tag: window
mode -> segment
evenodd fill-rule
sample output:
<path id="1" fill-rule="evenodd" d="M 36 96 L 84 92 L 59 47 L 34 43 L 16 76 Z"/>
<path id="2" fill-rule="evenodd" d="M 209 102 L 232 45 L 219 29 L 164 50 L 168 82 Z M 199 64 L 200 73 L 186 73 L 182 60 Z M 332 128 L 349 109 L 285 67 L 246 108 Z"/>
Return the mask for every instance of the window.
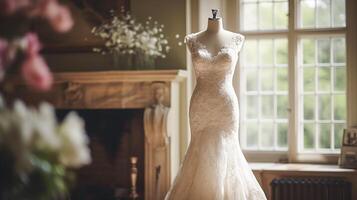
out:
<path id="1" fill-rule="evenodd" d="M 346 125 L 346 48 L 345 35 L 346 29 L 345 0 L 240 0 L 239 31 L 247 37 L 241 54 L 239 79 L 240 85 L 239 95 L 241 106 L 241 116 L 240 139 L 243 149 L 247 152 L 283 152 L 287 153 L 292 149 L 299 154 L 335 154 L 339 152 L 343 129 Z"/>
<path id="2" fill-rule="evenodd" d="M 346 84 L 345 41 L 344 36 L 330 36 L 308 37 L 302 37 L 299 41 L 299 78 L 300 76 L 299 87 L 300 117 L 299 116 L 300 142 L 299 150 L 307 152 L 333 152 L 340 148 L 342 134 L 346 116 L 346 95 L 345 97 Z"/>
<path id="3" fill-rule="evenodd" d="M 243 120 L 242 126 L 244 139 L 243 140 L 245 149 L 260 150 L 287 150 L 288 114 L 287 106 L 288 104 L 288 47 L 287 38 L 281 37 L 275 38 L 263 38 L 247 39 L 244 48 L 243 56 L 244 64 L 242 67 L 242 86 L 245 85 L 244 89 L 242 89 L 241 98 L 242 96 L 241 109 Z"/>

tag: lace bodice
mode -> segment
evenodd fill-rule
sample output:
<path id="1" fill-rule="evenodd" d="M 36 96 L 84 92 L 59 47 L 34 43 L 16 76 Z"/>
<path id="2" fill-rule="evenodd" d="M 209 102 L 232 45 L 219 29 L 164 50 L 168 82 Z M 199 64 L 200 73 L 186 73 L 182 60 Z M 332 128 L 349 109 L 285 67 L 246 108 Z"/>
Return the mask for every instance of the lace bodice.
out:
<path id="1" fill-rule="evenodd" d="M 197 33 L 193 34 L 190 34 L 185 37 L 185 41 L 189 50 L 190 50 L 192 57 L 192 61 L 197 75 L 205 71 L 212 71 L 225 69 L 230 68 L 233 72 L 238 58 L 238 54 L 242 46 L 244 40 L 244 36 L 237 34 L 231 37 L 231 39 L 227 41 L 227 43 L 222 46 L 215 55 L 210 52 L 204 44 L 197 40 Z"/>
<path id="2" fill-rule="evenodd" d="M 227 80 L 227 83 L 231 82 L 235 69 L 236 64 L 238 59 L 238 54 L 242 47 L 244 40 L 244 36 L 238 34 L 234 34 L 229 38 L 227 38 L 226 43 L 214 54 L 208 50 L 208 48 L 197 39 L 197 33 L 193 33 L 195 34 L 190 34 L 185 37 L 185 40 L 188 48 L 191 53 L 192 62 L 196 77 L 198 82 L 206 77 L 207 77 L 212 84 L 221 83 L 221 80 Z"/>

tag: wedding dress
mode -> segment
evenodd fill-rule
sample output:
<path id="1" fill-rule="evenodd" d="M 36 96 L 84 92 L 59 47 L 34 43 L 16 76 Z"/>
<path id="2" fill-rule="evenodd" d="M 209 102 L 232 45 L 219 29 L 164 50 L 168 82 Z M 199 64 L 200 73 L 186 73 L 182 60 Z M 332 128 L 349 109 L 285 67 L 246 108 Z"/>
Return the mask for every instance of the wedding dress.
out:
<path id="1" fill-rule="evenodd" d="M 238 102 L 232 84 L 233 75 L 238 58 L 238 54 L 243 42 L 243 36 L 236 34 L 227 45 L 225 45 L 214 55 L 202 44 L 196 38 L 197 33 L 186 36 L 186 43 L 191 53 L 195 74 L 197 78 L 197 83 L 191 99 L 189 114 L 190 115 L 191 141 L 183 163 L 173 184 L 165 199 L 168 200 L 267 200 L 259 184 L 253 174 L 240 148 L 238 138 L 239 113 Z"/>

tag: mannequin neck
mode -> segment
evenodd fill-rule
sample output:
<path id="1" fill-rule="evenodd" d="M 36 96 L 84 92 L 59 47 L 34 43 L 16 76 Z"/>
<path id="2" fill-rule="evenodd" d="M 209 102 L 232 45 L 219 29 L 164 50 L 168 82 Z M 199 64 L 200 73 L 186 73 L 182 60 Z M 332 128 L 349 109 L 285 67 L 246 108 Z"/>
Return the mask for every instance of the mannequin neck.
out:
<path id="1" fill-rule="evenodd" d="M 212 19 L 210 18 L 208 21 L 207 30 L 208 32 L 215 33 L 219 32 L 223 30 L 223 25 L 222 18 Z"/>

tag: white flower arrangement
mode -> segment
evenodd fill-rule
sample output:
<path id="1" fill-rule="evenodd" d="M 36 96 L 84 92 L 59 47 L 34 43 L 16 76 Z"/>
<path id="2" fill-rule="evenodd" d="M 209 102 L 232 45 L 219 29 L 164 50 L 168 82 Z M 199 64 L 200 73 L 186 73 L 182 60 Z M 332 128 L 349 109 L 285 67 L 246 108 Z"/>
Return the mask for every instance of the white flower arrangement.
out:
<path id="1" fill-rule="evenodd" d="M 153 21 L 152 17 L 148 17 L 147 21 L 143 24 L 137 22 L 129 13 L 122 10 L 120 16 L 115 16 L 113 11 L 111 11 L 112 15 L 112 19 L 110 21 L 106 22 L 99 26 L 92 29 L 92 33 L 97 36 L 105 40 L 105 48 L 94 48 L 93 51 L 98 52 L 103 54 L 108 53 L 118 53 L 121 55 L 135 55 L 142 54 L 148 57 L 155 58 L 160 57 L 165 58 L 171 47 L 168 45 L 168 41 L 163 33 L 164 25 L 160 25 L 157 21 Z"/>
<path id="2" fill-rule="evenodd" d="M 12 109 L 6 107 L 0 97 L 0 161 L 2 166 L 4 166 L 0 172 L 0 198 L 9 199 L 23 198 L 29 196 L 36 196 L 36 199 L 48 199 L 55 196 L 62 195 L 68 192 L 67 183 L 70 172 L 66 169 L 78 168 L 91 162 L 90 151 L 88 147 L 88 139 L 85 133 L 84 123 L 80 117 L 74 112 L 68 114 L 62 123 L 57 122 L 54 109 L 49 103 L 41 103 L 38 109 L 30 108 L 26 107 L 21 101 L 16 101 Z M 26 194 L 35 187 L 41 187 L 40 194 Z"/>

